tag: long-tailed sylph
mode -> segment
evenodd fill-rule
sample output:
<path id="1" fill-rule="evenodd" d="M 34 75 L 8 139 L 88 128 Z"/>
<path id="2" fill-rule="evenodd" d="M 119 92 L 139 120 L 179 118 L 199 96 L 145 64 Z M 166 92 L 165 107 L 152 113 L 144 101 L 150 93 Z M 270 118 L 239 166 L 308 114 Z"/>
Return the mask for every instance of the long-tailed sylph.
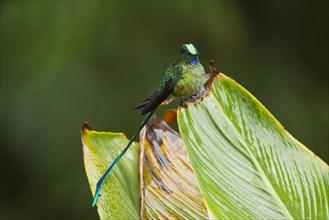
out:
<path id="1" fill-rule="evenodd" d="M 205 80 L 205 72 L 203 67 L 199 61 L 199 56 L 200 54 L 193 44 L 182 44 L 180 55 L 176 59 L 166 70 L 161 77 L 157 89 L 151 93 L 133 109 L 137 110 L 142 115 L 146 115 L 136 132 L 131 138 L 125 148 L 113 162 L 108 169 L 98 181 L 92 205 L 95 206 L 102 187 L 107 177 L 115 166 L 127 151 L 141 130 L 149 120 L 160 104 L 171 95 L 179 98 L 183 101 L 188 98 L 198 93 L 203 87 Z"/>

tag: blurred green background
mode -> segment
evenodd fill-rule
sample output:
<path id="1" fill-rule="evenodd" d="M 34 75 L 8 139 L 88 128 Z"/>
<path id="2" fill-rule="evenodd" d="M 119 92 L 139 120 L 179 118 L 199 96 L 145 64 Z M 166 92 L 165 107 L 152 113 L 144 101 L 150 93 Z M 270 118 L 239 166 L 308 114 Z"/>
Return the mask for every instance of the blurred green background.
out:
<path id="1" fill-rule="evenodd" d="M 85 120 L 96 130 L 123 131 L 130 136 L 137 127 L 142 118 L 131 108 L 156 87 L 160 76 L 165 69 L 177 56 L 182 43 L 192 42 L 205 54 L 200 60 L 206 67 L 210 59 L 215 59 L 217 68 L 244 86 L 266 106 L 290 133 L 328 163 L 328 1 L 272 1 L 238 2 L 228 1 L 210 2 L 159 2 L 155 3 L 137 2 L 83 1 L 1 1 L 1 219 L 94 219 L 98 217 L 96 208 L 91 207 L 92 197 L 84 170 L 80 137 L 80 127 Z"/>

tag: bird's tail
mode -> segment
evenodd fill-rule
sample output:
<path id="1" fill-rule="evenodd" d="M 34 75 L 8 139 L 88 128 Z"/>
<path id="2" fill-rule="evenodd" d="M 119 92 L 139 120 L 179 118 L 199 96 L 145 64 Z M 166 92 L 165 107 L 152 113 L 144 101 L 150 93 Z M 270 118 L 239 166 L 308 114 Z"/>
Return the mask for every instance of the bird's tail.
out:
<path id="1" fill-rule="evenodd" d="M 107 170 L 99 180 L 97 184 L 95 193 L 92 205 L 93 207 L 95 206 L 99 196 L 102 186 L 104 183 L 106 179 L 115 166 L 120 160 L 129 148 L 134 140 L 142 129 L 150 119 L 155 111 L 157 109 L 154 109 L 146 115 L 144 119 L 140 125 L 138 129 L 134 134 L 129 141 L 129 142 L 122 152 L 119 155 L 113 162 Z"/>

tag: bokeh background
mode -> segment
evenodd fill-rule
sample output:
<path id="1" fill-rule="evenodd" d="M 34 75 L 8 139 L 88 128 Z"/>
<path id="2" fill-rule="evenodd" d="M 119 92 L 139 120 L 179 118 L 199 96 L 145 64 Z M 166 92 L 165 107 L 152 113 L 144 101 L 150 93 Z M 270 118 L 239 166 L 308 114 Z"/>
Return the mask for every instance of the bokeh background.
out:
<path id="1" fill-rule="evenodd" d="M 145 2 L 79 1 L 1 1 L 1 211 L 1 219 L 98 219 L 97 210 L 91 207 L 92 197 L 84 170 L 80 137 L 80 127 L 85 120 L 96 130 L 125 131 L 130 137 L 142 118 L 131 108 L 156 87 L 161 74 L 176 57 L 182 43 L 192 42 L 205 54 L 200 60 L 206 67 L 210 59 L 215 59 L 217 68 L 244 86 L 268 108 L 290 133 L 328 163 L 328 1 L 250 1 L 159 2 L 149 3 Z"/>

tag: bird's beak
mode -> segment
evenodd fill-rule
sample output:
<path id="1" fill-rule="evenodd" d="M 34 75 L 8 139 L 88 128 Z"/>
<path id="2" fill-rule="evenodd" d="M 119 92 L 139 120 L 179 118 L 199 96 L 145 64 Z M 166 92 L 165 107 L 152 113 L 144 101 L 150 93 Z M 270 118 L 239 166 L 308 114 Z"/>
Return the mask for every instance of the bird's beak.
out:
<path id="1" fill-rule="evenodd" d="M 198 52 L 197 55 L 202 55 L 204 53 L 202 52 Z"/>

